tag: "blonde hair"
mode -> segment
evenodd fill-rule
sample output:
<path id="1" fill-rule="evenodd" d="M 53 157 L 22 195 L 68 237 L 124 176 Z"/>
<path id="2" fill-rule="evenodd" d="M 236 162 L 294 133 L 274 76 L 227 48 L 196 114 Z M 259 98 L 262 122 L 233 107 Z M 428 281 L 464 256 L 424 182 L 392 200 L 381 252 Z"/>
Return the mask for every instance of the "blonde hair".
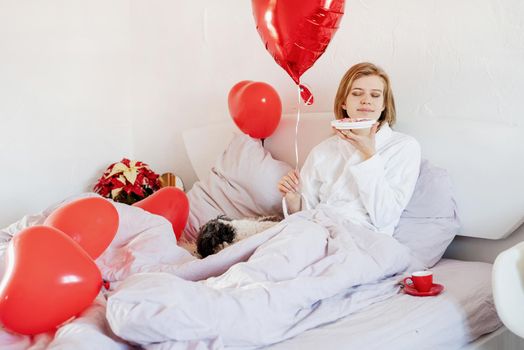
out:
<path id="1" fill-rule="evenodd" d="M 345 74 L 341 80 L 337 92 L 334 103 L 334 110 L 336 119 L 342 119 L 348 117 L 346 110 L 342 108 L 353 84 L 353 82 L 363 76 L 367 76 L 374 75 L 380 77 L 384 83 L 384 103 L 385 107 L 378 120 L 381 126 L 385 121 L 391 126 L 395 124 L 396 120 L 396 112 L 394 99 L 389 78 L 383 69 L 369 62 L 364 62 L 352 66 Z"/>

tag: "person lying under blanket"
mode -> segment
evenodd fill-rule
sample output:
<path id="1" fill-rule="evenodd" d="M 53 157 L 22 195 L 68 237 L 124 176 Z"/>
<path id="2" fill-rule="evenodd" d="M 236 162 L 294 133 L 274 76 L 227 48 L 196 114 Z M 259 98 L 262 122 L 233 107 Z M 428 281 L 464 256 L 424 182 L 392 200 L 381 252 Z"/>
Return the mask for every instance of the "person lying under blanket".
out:
<path id="1" fill-rule="evenodd" d="M 411 197 L 418 177 L 421 160 L 421 152 L 419 144 L 413 137 L 391 130 L 396 121 L 396 110 L 389 77 L 382 69 L 371 63 L 360 63 L 350 68 L 343 77 L 337 92 L 334 105 L 336 119 L 372 119 L 377 122 L 370 128 L 342 130 L 334 129 L 336 135 L 317 145 L 309 154 L 300 173 L 294 169 L 281 179 L 277 187 L 284 196 L 285 214 L 292 213 L 321 206 L 328 206 L 344 219 L 374 231 L 391 235 Z"/>

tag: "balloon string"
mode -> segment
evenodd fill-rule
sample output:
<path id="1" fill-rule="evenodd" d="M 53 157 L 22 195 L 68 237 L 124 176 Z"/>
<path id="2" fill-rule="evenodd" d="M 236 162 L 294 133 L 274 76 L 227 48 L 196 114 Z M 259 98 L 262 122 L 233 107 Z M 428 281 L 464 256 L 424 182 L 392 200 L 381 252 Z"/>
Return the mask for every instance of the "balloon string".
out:
<path id="1" fill-rule="evenodd" d="M 298 146 L 298 129 L 300 118 L 300 114 L 301 94 L 301 89 L 299 85 L 297 85 L 297 93 L 298 97 L 297 102 L 297 114 L 295 130 L 295 155 L 296 165 L 295 170 L 299 170 Z"/>

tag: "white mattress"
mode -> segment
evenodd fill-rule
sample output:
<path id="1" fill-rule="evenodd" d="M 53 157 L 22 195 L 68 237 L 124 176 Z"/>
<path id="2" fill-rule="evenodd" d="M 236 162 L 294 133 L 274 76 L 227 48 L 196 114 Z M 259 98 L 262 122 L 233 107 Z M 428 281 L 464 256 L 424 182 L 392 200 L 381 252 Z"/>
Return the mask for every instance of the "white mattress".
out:
<path id="1" fill-rule="evenodd" d="M 392 298 L 374 305 L 361 312 L 356 313 L 330 324 L 310 330 L 296 337 L 270 347 L 272 350 L 293 349 L 365 349 L 369 350 L 374 349 L 459 349 L 466 344 L 473 341 L 482 335 L 496 330 L 502 325 L 497 315 L 493 302 L 491 284 L 491 264 L 476 262 L 466 262 L 455 260 L 444 259 L 434 267 L 434 282 L 445 285 L 445 291 L 437 297 L 415 297 L 401 293 Z"/>

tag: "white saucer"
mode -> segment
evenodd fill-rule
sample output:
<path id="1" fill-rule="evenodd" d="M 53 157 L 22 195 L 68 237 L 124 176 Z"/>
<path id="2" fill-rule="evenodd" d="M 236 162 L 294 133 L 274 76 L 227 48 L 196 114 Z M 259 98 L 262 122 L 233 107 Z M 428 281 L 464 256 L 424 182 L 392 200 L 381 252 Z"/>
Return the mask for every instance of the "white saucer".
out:
<path id="1" fill-rule="evenodd" d="M 330 125 L 339 130 L 358 129 L 369 128 L 373 126 L 373 125 L 376 121 L 372 119 L 365 119 L 365 120 L 350 122 L 348 118 L 344 118 L 346 119 L 337 120 L 333 120 Z"/>

